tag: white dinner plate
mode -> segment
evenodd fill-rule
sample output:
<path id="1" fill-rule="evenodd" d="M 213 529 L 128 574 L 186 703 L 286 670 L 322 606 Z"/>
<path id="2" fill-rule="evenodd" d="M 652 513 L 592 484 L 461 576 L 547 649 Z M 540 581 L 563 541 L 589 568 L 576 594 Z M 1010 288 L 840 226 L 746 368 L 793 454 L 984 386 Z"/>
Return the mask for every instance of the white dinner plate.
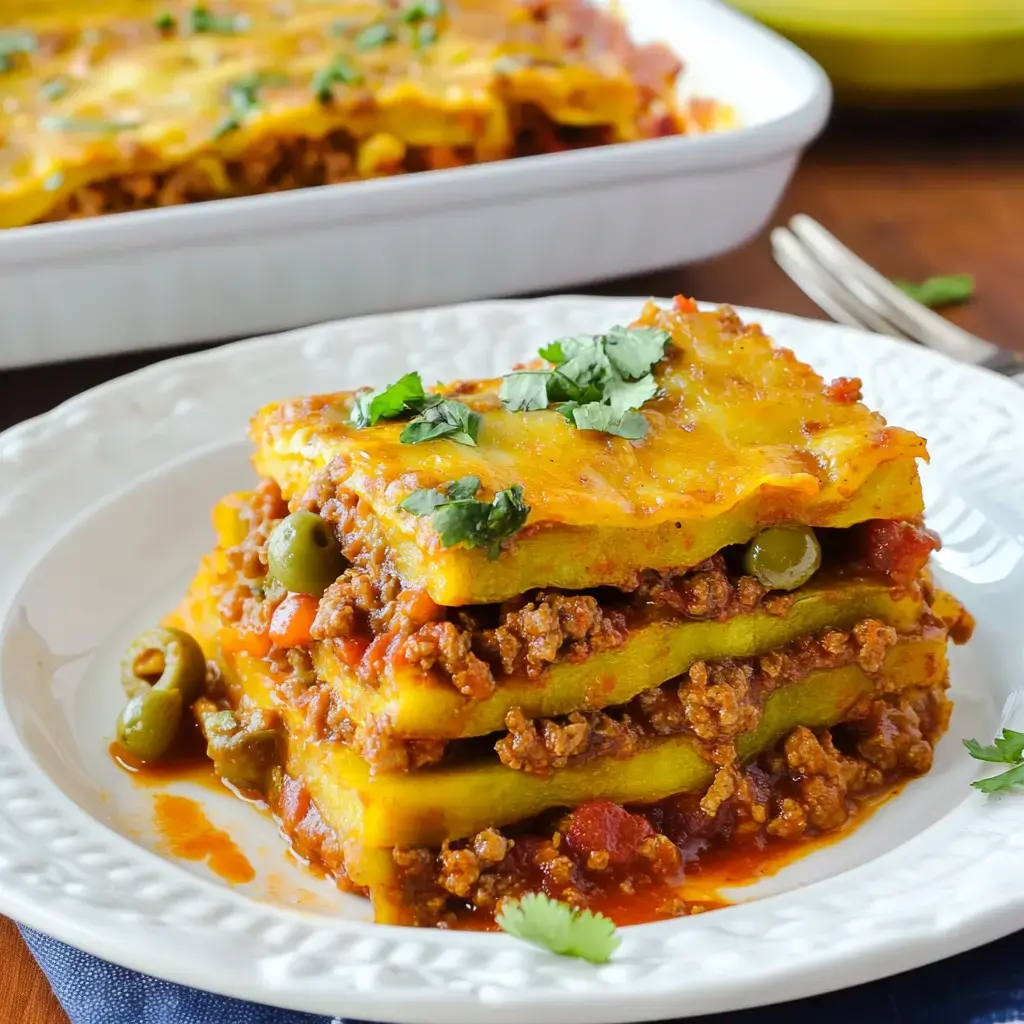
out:
<path id="1" fill-rule="evenodd" d="M 1020 694 L 1024 661 L 1024 393 L 1006 381 L 903 343 L 836 326 L 754 311 L 746 312 L 826 375 L 859 375 L 869 404 L 928 438 L 933 462 L 923 470 L 931 525 L 943 535 L 939 575 L 980 620 L 973 642 L 952 652 L 953 720 L 931 770 L 842 841 L 818 850 L 757 887 L 736 891 L 737 905 L 704 915 L 623 929 L 622 947 L 605 967 L 557 957 L 503 935 L 408 929 L 371 924 L 366 901 L 339 892 L 292 862 L 270 821 L 229 795 L 178 781 L 168 788 L 201 800 L 211 821 L 235 838 L 256 869 L 255 881 L 231 887 L 201 865 L 168 857 L 153 827 L 153 790 L 136 786 L 112 764 L 106 750 L 120 702 L 118 659 L 128 640 L 178 602 L 201 553 L 211 545 L 210 506 L 222 493 L 253 480 L 244 433 L 249 415 L 273 398 L 385 382 L 415 367 L 429 380 L 497 374 L 557 336 L 600 329 L 636 317 L 641 300 L 565 297 L 523 302 L 493 302 L 335 323 L 174 359 L 110 382 L 0 437 L 0 912 L 114 962 L 199 988 L 321 1014 L 401 1022 L 612 1022 L 672 1018 L 804 996 L 909 968 L 1003 935 L 1024 923 L 1024 796 L 985 797 L 968 786 L 982 771 L 959 743 L 965 735 L 990 740 L 1004 724 L 1024 728 Z"/>

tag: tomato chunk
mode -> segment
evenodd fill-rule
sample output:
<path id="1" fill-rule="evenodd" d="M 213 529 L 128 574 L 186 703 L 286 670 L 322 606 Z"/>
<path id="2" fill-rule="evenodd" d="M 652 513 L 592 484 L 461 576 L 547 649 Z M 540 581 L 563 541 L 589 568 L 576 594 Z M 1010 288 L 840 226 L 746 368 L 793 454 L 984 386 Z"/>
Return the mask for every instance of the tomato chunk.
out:
<path id="1" fill-rule="evenodd" d="M 308 594 L 290 593 L 282 600 L 273 613 L 269 631 L 270 638 L 280 649 L 305 645 L 311 642 L 310 632 L 317 613 L 318 599 Z"/>
<path id="2" fill-rule="evenodd" d="M 583 856 L 600 851 L 607 851 L 610 866 L 625 867 L 635 860 L 643 841 L 655 835 L 655 830 L 644 816 L 631 813 L 621 806 L 610 801 L 593 801 L 580 806 L 572 813 L 570 826 L 566 834 L 566 840 L 573 853 Z"/>
<path id="3" fill-rule="evenodd" d="M 840 404 L 853 404 L 862 400 L 862 382 L 860 378 L 838 377 L 825 386 L 824 391 L 825 396 Z"/>
<path id="4" fill-rule="evenodd" d="M 887 574 L 895 583 L 910 583 L 925 565 L 931 553 L 940 548 L 940 541 L 936 534 L 919 525 L 907 521 L 873 520 L 861 525 L 861 559 L 868 568 Z"/>

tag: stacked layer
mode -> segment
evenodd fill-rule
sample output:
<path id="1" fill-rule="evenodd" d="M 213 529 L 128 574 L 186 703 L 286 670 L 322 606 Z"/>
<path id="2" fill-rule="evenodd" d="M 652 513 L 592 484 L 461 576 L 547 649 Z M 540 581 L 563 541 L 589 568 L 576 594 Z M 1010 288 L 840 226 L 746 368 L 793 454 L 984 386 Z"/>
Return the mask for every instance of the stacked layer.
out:
<path id="1" fill-rule="evenodd" d="M 857 381 L 824 381 L 727 310 L 705 315 L 681 299 L 668 311 L 649 305 L 635 325 L 595 339 L 566 339 L 544 351 L 550 361 L 498 381 L 457 382 L 429 397 L 397 401 L 395 391 L 325 395 L 268 406 L 253 421 L 259 489 L 227 498 L 214 512 L 219 544 L 204 563 L 174 623 L 193 633 L 220 671 L 208 699 L 195 705 L 216 762 L 229 780 L 264 789 L 296 847 L 372 898 L 378 920 L 448 924 L 467 910 L 490 914 L 502 896 L 540 888 L 563 900 L 608 909 L 610 895 L 643 889 L 670 894 L 685 858 L 700 844 L 813 834 L 842 826 L 859 798 L 930 766 L 932 745 L 946 725 L 946 639 L 969 632 L 959 605 L 931 588 L 925 564 L 937 540 L 921 527 L 922 501 L 915 460 L 926 455 L 922 439 L 886 423 L 860 404 Z M 562 375 L 579 386 L 583 350 L 608 356 L 599 405 L 617 388 L 643 387 L 643 396 L 600 431 L 569 406 L 523 399 L 523 390 Z M 277 728 L 281 739 L 275 756 L 244 764 L 245 738 Z M 679 913 L 684 907 L 667 896 L 650 915 Z M 655 344 L 648 378 L 637 353 Z M 447 401 L 467 412 L 434 412 Z"/>

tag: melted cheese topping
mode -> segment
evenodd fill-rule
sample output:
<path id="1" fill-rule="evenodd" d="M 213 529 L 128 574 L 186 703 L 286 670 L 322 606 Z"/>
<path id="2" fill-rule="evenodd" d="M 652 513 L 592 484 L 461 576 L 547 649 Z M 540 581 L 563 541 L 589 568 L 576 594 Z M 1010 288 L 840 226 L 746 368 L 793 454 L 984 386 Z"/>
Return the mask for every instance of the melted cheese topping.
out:
<path id="1" fill-rule="evenodd" d="M 572 428 L 556 410 L 509 413 L 500 406 L 497 380 L 456 383 L 443 389 L 483 415 L 477 448 L 442 440 L 411 446 L 398 442 L 404 422 L 394 421 L 359 430 L 347 422 L 356 392 L 302 398 L 265 407 L 252 422 L 256 469 L 278 481 L 287 498 L 301 495 L 328 465 L 335 483 L 363 499 L 383 528 L 399 571 L 443 605 L 498 601 L 540 585 L 576 589 L 600 584 L 627 585 L 639 569 L 690 567 L 728 544 L 745 542 L 764 524 L 786 522 L 839 527 L 872 518 L 913 518 L 924 510 L 915 460 L 927 456 L 924 441 L 912 432 L 891 426 L 861 403 L 847 400 L 786 349 L 775 349 L 756 325 L 744 326 L 730 310 L 701 313 L 659 309 L 650 303 L 637 323 L 666 329 L 672 340 L 666 359 L 655 368 L 662 394 L 642 407 L 651 429 L 640 442 Z M 479 477 L 487 497 L 518 482 L 531 509 L 527 525 L 493 562 L 480 549 L 443 548 L 427 517 L 415 517 L 397 506 L 418 488 L 438 487 L 469 474 Z"/>
<path id="2" fill-rule="evenodd" d="M 696 107 L 679 109 L 672 92 L 680 63 L 661 46 L 634 47 L 616 16 L 589 8 L 583 0 L 559 0 L 543 21 L 521 0 L 452 0 L 440 5 L 374 0 L 236 0 L 204 6 L 168 0 L 0 0 L 0 227 L 28 224 L 41 218 L 82 185 L 138 172 L 153 173 L 192 162 L 227 195 L 233 193 L 224 165 L 267 137 L 319 138 L 342 128 L 358 141 L 357 176 L 391 173 L 410 147 L 437 147 L 427 166 L 450 166 L 452 147 L 468 150 L 455 163 L 498 159 L 514 153 L 517 112 L 534 105 L 556 124 L 576 127 L 607 126 L 609 142 L 711 127 L 715 115 Z M 318 100 L 316 84 L 340 58 L 342 71 L 330 80 L 331 102 Z"/>

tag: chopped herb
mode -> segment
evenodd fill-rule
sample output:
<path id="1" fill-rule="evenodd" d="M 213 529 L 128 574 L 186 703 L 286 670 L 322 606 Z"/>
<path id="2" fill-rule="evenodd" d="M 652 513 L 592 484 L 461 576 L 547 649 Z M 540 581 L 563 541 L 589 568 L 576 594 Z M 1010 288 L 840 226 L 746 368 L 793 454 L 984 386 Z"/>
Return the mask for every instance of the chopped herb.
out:
<path id="1" fill-rule="evenodd" d="M 400 443 L 416 444 L 432 440 L 446 438 L 464 445 L 474 446 L 482 421 L 481 415 L 460 402 L 441 398 L 437 396 L 428 396 L 422 404 L 423 411 L 401 432 Z"/>
<path id="2" fill-rule="evenodd" d="M 50 192 L 58 190 L 64 184 L 64 176 L 62 172 L 57 171 L 48 176 L 43 183 L 44 190 Z"/>
<path id="3" fill-rule="evenodd" d="M 358 85 L 362 80 L 362 74 L 355 68 L 342 56 L 338 55 L 325 67 L 317 71 L 312 78 L 311 86 L 315 96 L 321 103 L 329 103 L 333 97 L 333 88 L 335 84 L 350 85 Z"/>
<path id="4" fill-rule="evenodd" d="M 444 5 L 442 0 L 415 0 L 406 5 L 402 13 L 403 20 L 408 23 L 415 23 L 429 19 L 440 17 L 444 12 Z"/>
<path id="5" fill-rule="evenodd" d="M 358 428 L 373 426 L 381 419 L 390 419 L 401 415 L 415 402 L 425 400 L 426 395 L 419 372 L 410 372 L 391 385 L 362 394 L 358 397 L 350 415 L 350 422 Z"/>
<path id="6" fill-rule="evenodd" d="M 70 87 L 70 83 L 67 78 L 58 76 L 49 80 L 42 85 L 39 90 L 40 97 L 49 101 L 55 101 L 66 95 Z"/>
<path id="7" fill-rule="evenodd" d="M 196 34 L 211 34 L 230 35 L 245 31 L 250 25 L 248 16 L 244 14 L 230 15 L 215 15 L 206 7 L 202 5 L 194 5 L 189 13 L 191 31 Z"/>
<path id="8" fill-rule="evenodd" d="M 470 548 L 486 547 L 488 559 L 494 560 L 500 555 L 502 543 L 520 530 L 526 522 L 530 509 L 523 501 L 523 488 L 518 483 L 496 493 L 491 502 L 482 501 L 474 497 L 481 484 L 477 477 L 468 476 L 456 481 L 444 489 L 423 489 L 413 492 L 399 504 L 399 508 L 417 516 L 429 515 L 443 546 L 450 547 L 461 543 Z"/>
<path id="9" fill-rule="evenodd" d="M 33 33 L 25 31 L 8 31 L 0 33 L 0 55 L 8 56 L 18 53 L 32 53 L 37 47 L 39 41 Z"/>
<path id="10" fill-rule="evenodd" d="M 638 412 L 630 411 L 615 413 L 611 406 L 596 402 L 592 402 L 581 405 L 575 402 L 568 402 L 559 406 L 558 410 L 566 419 L 578 429 L 599 431 L 631 440 L 638 440 L 645 436 L 649 428 L 646 418 Z"/>
<path id="11" fill-rule="evenodd" d="M 288 79 L 282 75 L 274 73 L 252 72 L 227 85 L 226 96 L 230 111 L 215 128 L 213 138 L 218 139 L 231 132 L 239 129 L 248 117 L 260 107 L 259 92 L 262 87 L 287 84 Z"/>
<path id="12" fill-rule="evenodd" d="M 358 397 L 350 415 L 350 423 L 360 428 L 372 426 L 381 419 L 393 419 L 411 413 L 417 414 L 400 435 L 400 443 L 416 444 L 431 440 L 447 438 L 462 444 L 474 446 L 483 418 L 463 403 L 425 392 L 419 373 L 411 372 L 387 387 L 362 394 Z"/>
<path id="13" fill-rule="evenodd" d="M 177 21 L 173 14 L 168 11 L 164 11 L 155 18 L 154 25 L 158 31 L 166 33 L 174 31 L 177 26 Z"/>
<path id="14" fill-rule="evenodd" d="M 378 22 L 365 28 L 355 39 L 355 45 L 358 50 L 364 51 L 374 49 L 395 40 L 394 30 L 387 24 L 383 22 Z"/>
<path id="15" fill-rule="evenodd" d="M 987 762 L 1014 765 L 1009 770 L 999 775 L 973 782 L 972 786 L 986 793 L 992 793 L 1018 786 L 1024 785 L 1024 732 L 1004 729 L 1002 735 L 996 738 L 991 745 L 983 746 L 973 739 L 963 741 L 965 747 L 973 758 Z"/>
<path id="16" fill-rule="evenodd" d="M 37 45 L 37 37 L 32 33 L 20 31 L 13 31 L 9 32 L 0 32 L 0 74 L 10 71 L 14 65 L 12 58 L 14 54 L 31 52 L 35 50 Z"/>
<path id="17" fill-rule="evenodd" d="M 559 403 L 558 411 L 578 429 L 595 430 L 634 440 L 644 437 L 648 428 L 647 420 L 637 410 L 658 393 L 658 386 L 652 374 L 653 366 L 662 359 L 669 336 L 665 331 L 649 328 L 625 328 L 616 326 L 603 336 L 584 335 L 565 337 L 540 348 L 539 355 L 555 366 L 552 370 L 518 371 L 503 377 L 499 395 L 504 406 L 511 411 L 533 411 L 547 408 L 552 402 Z"/>
<path id="18" fill-rule="evenodd" d="M 414 45 L 415 49 L 421 49 L 436 42 L 437 40 L 437 30 L 436 25 L 432 22 L 425 22 L 415 26 Z"/>
<path id="19" fill-rule="evenodd" d="M 930 308 L 935 308 L 967 301 L 974 295 L 974 277 L 969 274 L 954 274 L 930 277 L 919 283 L 895 279 L 891 282 L 918 302 Z"/>
<path id="20" fill-rule="evenodd" d="M 112 119 L 108 120 L 55 115 L 46 115 L 40 118 L 39 125 L 44 131 L 55 132 L 76 132 L 100 134 L 109 134 L 136 129 L 141 126 L 141 121 L 132 119 Z"/>
<path id="21" fill-rule="evenodd" d="M 620 944 L 613 921 L 601 914 L 587 910 L 582 911 L 566 903 L 551 899 L 545 893 L 530 893 L 517 900 L 505 900 L 495 920 L 502 930 L 515 937 L 542 947 L 561 955 L 579 957 L 595 964 L 606 963 Z"/>

